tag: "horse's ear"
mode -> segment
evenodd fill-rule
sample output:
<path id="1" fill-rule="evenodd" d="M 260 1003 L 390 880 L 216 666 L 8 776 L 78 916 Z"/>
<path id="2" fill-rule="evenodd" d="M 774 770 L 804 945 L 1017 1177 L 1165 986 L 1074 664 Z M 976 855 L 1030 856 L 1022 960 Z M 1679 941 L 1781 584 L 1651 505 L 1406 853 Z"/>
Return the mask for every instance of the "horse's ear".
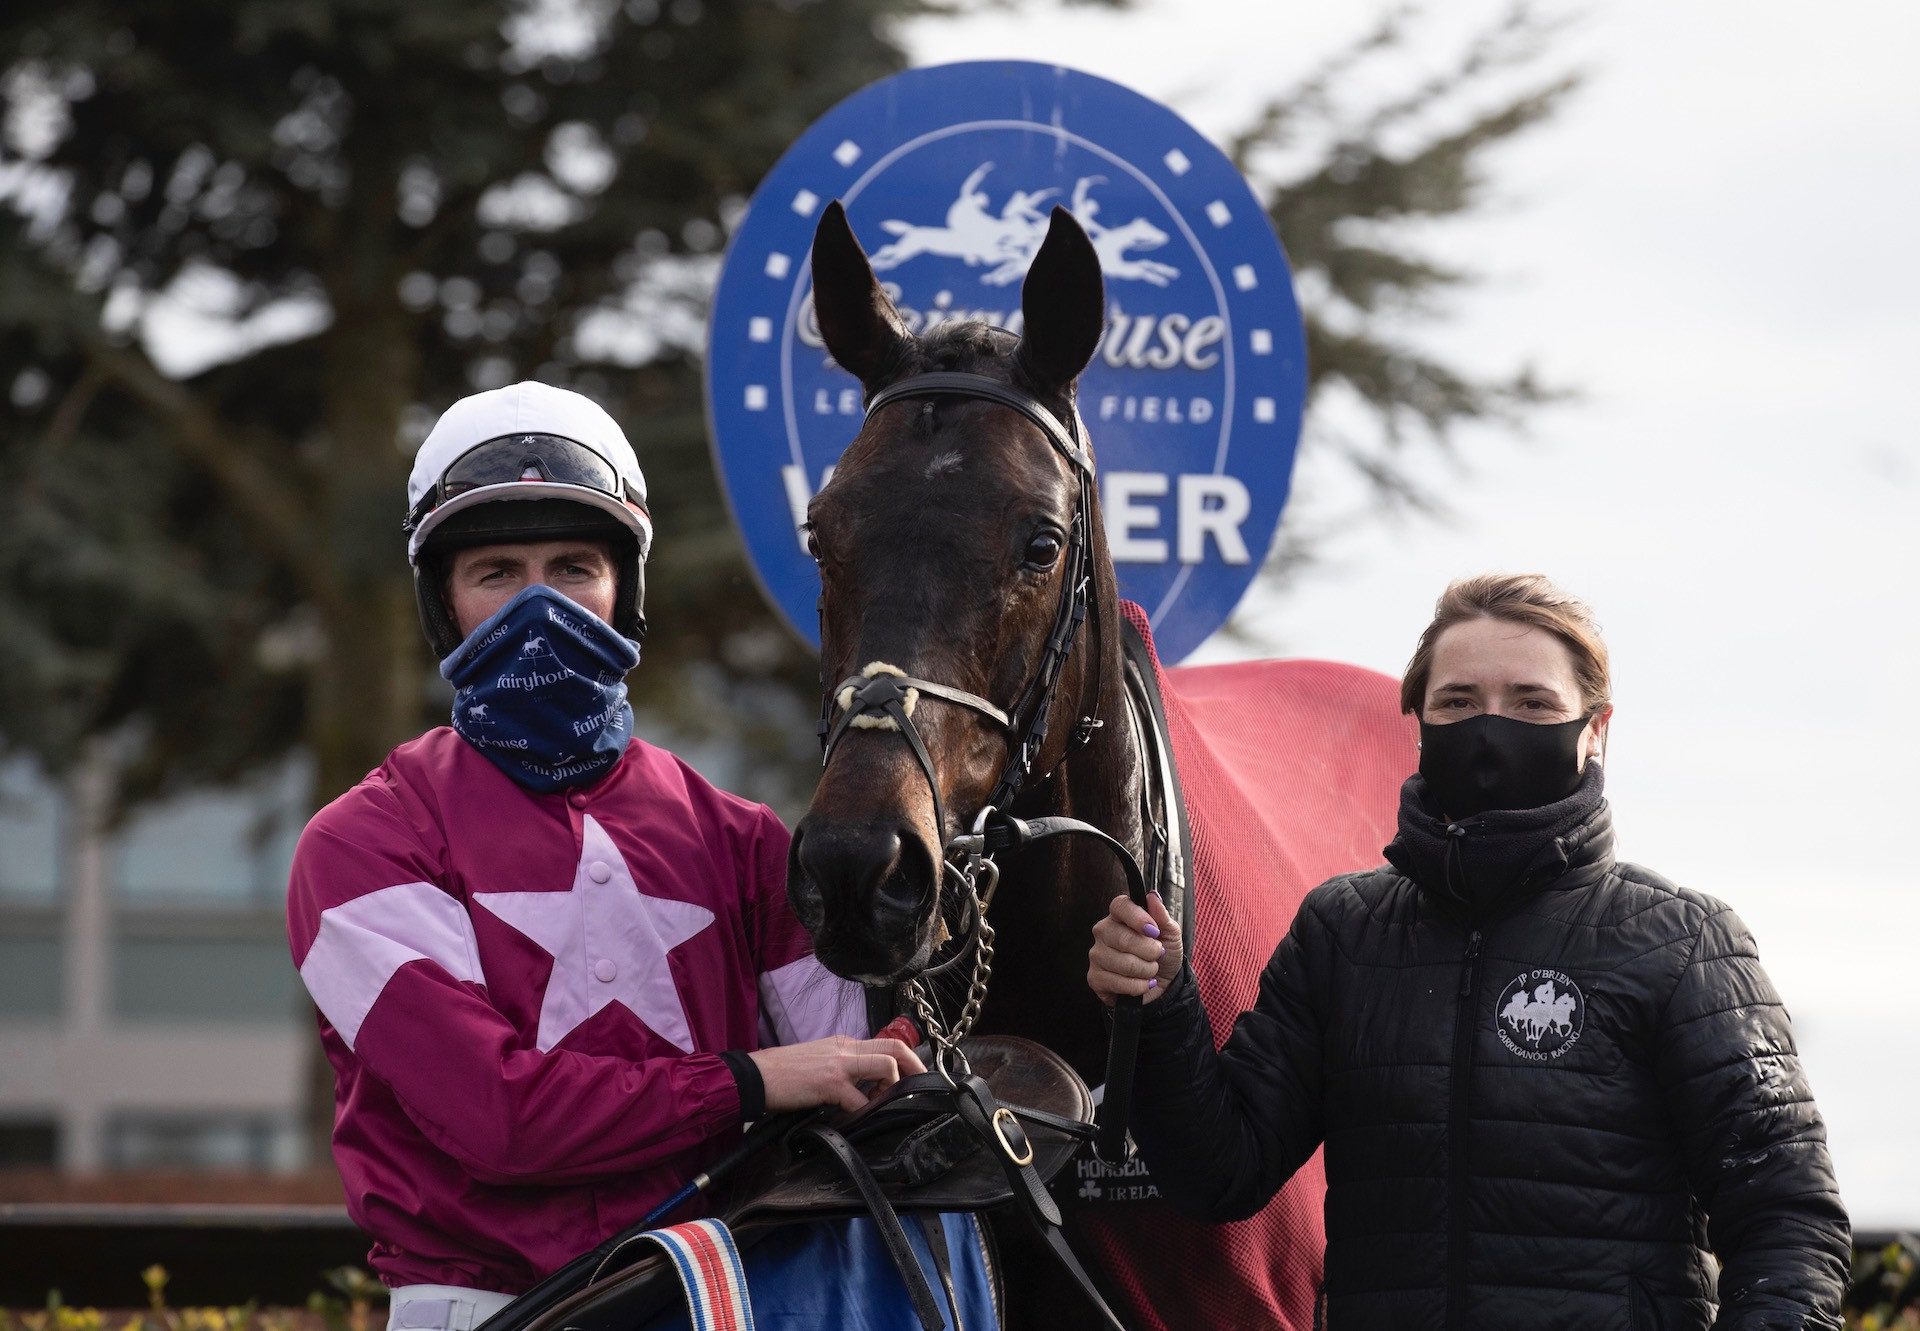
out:
<path id="1" fill-rule="evenodd" d="M 1099 256 L 1077 220 L 1065 207 L 1053 207 L 1048 232 L 1026 275 L 1022 293 L 1024 332 L 1015 354 L 1020 367 L 1034 389 L 1044 393 L 1066 389 L 1088 365 L 1098 347 L 1104 326 L 1105 300 Z"/>
<path id="2" fill-rule="evenodd" d="M 898 365 L 911 337 L 893 304 L 881 288 L 838 200 L 828 204 L 817 226 L 811 252 L 815 313 L 823 340 L 831 356 L 871 391 L 881 385 Z"/>

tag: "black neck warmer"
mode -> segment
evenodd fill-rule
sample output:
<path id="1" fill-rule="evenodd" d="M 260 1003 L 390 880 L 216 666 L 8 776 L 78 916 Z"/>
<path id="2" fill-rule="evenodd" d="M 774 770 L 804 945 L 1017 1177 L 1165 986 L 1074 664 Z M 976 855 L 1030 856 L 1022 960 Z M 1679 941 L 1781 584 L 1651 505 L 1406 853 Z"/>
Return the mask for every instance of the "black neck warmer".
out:
<path id="1" fill-rule="evenodd" d="M 1402 785 L 1397 835 L 1386 849 L 1387 860 L 1431 897 L 1472 918 L 1484 915 L 1569 876 L 1586 882 L 1604 873 L 1614 860 L 1610 812 L 1604 798 L 1604 776 L 1600 763 L 1589 761 L 1578 788 L 1565 800 L 1533 809 L 1490 811 L 1450 823 L 1430 803 L 1424 779 L 1416 774 Z"/>

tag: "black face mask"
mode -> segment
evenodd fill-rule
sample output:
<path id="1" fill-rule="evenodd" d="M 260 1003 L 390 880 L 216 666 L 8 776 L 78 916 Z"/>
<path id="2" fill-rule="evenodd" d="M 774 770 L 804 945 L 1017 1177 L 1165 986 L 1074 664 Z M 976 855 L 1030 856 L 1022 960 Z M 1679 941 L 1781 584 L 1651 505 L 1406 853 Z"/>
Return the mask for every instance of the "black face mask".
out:
<path id="1" fill-rule="evenodd" d="M 1569 798 L 1580 785 L 1579 742 L 1589 717 L 1561 723 L 1533 723 L 1495 715 L 1481 715 L 1448 724 L 1421 723 L 1420 773 L 1435 804 L 1448 817 L 1459 820 L 1491 810 L 1532 809 Z"/>

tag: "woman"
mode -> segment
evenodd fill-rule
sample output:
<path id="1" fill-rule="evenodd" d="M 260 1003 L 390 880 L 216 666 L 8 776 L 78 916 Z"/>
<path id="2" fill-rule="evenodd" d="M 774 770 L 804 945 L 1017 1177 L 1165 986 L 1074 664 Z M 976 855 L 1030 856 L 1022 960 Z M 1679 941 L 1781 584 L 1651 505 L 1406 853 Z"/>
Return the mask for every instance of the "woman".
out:
<path id="1" fill-rule="evenodd" d="M 1121 896 L 1095 928 L 1088 979 L 1103 1000 L 1130 993 L 1146 1000 L 1132 1132 L 1155 1183 L 1180 1208 L 1217 1221 L 1252 1215 L 1322 1143 L 1328 1179 L 1325 1296 L 1330 1327 L 1518 1331 L 1837 1328 L 1851 1242 L 1816 1110 L 1783 1009 L 1744 926 L 1724 904 L 1615 859 L 1601 763 L 1612 712 L 1607 655 L 1588 608 L 1540 576 L 1481 576 L 1448 587 L 1403 677 L 1401 707 L 1421 722 L 1420 772 L 1407 780 L 1387 866 L 1336 878 L 1310 893 L 1263 975 L 1259 999 L 1218 1054 L 1173 922 L 1156 898 L 1145 912 Z"/>

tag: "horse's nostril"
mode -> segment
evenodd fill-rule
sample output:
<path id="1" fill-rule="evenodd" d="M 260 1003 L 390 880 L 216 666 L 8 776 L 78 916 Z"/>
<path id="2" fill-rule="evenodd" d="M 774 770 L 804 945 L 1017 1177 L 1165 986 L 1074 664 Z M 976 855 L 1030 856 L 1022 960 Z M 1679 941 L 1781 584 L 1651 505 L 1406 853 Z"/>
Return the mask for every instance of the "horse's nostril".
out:
<path id="1" fill-rule="evenodd" d="M 788 890 L 789 900 L 801 924 L 810 932 L 816 931 L 824 917 L 823 893 L 817 879 L 806 870 L 802 850 L 804 831 L 796 830 L 790 848 L 790 865 L 788 877 Z"/>
<path id="2" fill-rule="evenodd" d="M 875 915 L 918 922 L 925 913 L 935 885 L 930 855 L 920 838 L 900 826 L 807 824 L 804 819 L 793 849 L 793 902 L 802 922 L 811 928 L 836 919 L 861 930 L 872 927 Z"/>
<path id="3" fill-rule="evenodd" d="M 889 876 L 899 856 L 900 840 L 896 833 L 886 828 L 863 828 L 821 827 L 807 830 L 798 844 L 796 858 L 804 877 L 822 903 L 833 902 L 844 904 L 868 897 L 876 884 Z"/>
<path id="4" fill-rule="evenodd" d="M 909 837 L 903 844 L 896 838 L 897 851 L 893 871 L 881 879 L 875 888 L 874 903 L 876 907 L 888 908 L 917 920 L 928 906 L 935 884 L 931 863 L 924 846 L 918 838 Z"/>
<path id="5" fill-rule="evenodd" d="M 926 902 L 928 884 L 917 876 L 911 880 L 905 875 L 895 873 L 890 875 L 879 884 L 875 892 L 875 906 L 890 908 L 905 914 L 917 914 Z"/>

